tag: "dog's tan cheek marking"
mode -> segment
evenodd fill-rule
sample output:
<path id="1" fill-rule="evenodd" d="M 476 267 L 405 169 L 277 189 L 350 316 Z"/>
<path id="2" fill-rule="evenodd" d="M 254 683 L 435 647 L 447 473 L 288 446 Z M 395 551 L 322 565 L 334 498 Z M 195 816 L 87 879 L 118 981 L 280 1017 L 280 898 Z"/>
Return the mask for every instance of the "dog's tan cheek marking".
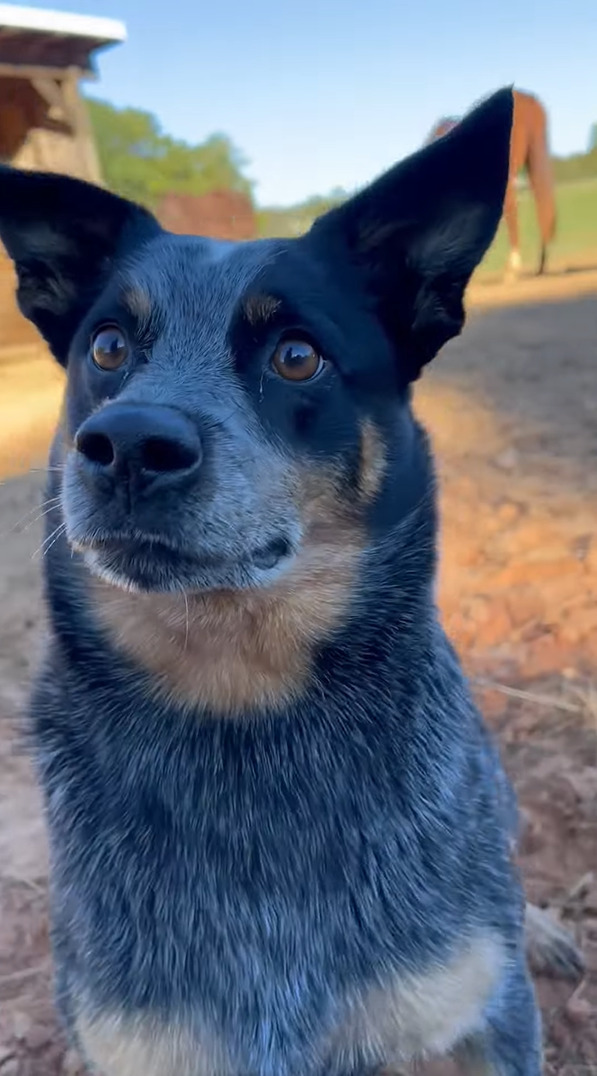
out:
<path id="1" fill-rule="evenodd" d="M 194 1036 L 186 1029 L 175 1026 L 164 1026 L 146 1016 L 126 1020 L 120 1015 L 104 1015 L 91 1019 L 83 1014 L 76 1023 L 76 1030 L 85 1060 L 91 1063 L 101 1076 L 227 1076 L 231 1071 L 230 1063 L 215 1041 L 211 1041 L 209 1036 Z"/>
<path id="2" fill-rule="evenodd" d="M 371 503 L 379 493 L 387 470 L 387 461 L 384 443 L 379 430 L 371 420 L 367 419 L 362 423 L 361 432 L 359 481 L 359 490 L 361 497 L 365 503 Z"/>
<path id="3" fill-rule="evenodd" d="M 157 694 L 174 702 L 207 709 L 217 714 L 227 715 L 269 705 L 273 706 L 299 692 L 308 671 L 302 651 L 285 636 L 282 613 L 273 602 L 260 602 L 258 596 L 221 592 L 203 596 L 188 595 L 188 612 L 183 598 L 173 595 L 125 594 L 101 581 L 94 581 L 95 604 L 100 620 L 109 631 L 117 648 L 123 651 L 148 673 Z"/>
<path id="4" fill-rule="evenodd" d="M 181 596 L 128 594 L 100 580 L 91 581 L 92 599 L 101 624 L 108 630 L 117 646 L 150 673 L 158 692 L 176 701 L 228 716 L 254 709 L 277 708 L 300 695 L 309 681 L 314 647 L 330 636 L 345 620 L 358 573 L 358 564 L 364 548 L 364 536 L 357 523 L 348 518 L 335 488 L 336 475 L 307 473 L 298 478 L 297 490 L 306 537 L 295 563 L 279 581 L 264 589 L 214 592 L 210 594 Z"/>
<path id="5" fill-rule="evenodd" d="M 389 1064 L 412 1060 L 435 1054 L 446 1054 L 465 1038 L 482 1030 L 484 1010 L 497 987 L 505 969 L 506 959 L 503 945 L 493 936 L 482 936 L 473 940 L 444 966 L 398 978 L 384 986 L 377 986 L 350 1002 L 346 1019 L 335 1032 L 323 1051 L 324 1056 L 341 1056 L 347 1071 L 354 1065 L 378 1061 L 381 1056 Z"/>

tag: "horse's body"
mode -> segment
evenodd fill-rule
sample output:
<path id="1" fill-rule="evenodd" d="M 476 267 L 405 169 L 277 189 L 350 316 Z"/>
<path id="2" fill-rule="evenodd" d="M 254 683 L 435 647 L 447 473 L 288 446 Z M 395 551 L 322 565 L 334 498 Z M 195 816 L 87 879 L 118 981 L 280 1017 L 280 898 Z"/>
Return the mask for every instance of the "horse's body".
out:
<path id="1" fill-rule="evenodd" d="M 516 179 L 522 168 L 526 171 L 534 196 L 541 240 L 541 249 L 538 273 L 542 274 L 545 270 L 547 247 L 554 235 L 556 220 L 555 196 L 548 144 L 546 110 L 534 95 L 514 90 L 514 116 L 511 140 L 509 181 L 504 207 L 504 214 L 509 237 L 510 251 L 507 270 L 510 275 L 516 275 L 521 267 L 516 189 Z M 426 141 L 430 142 L 445 135 L 459 122 L 455 117 L 444 117 L 435 126 Z"/>

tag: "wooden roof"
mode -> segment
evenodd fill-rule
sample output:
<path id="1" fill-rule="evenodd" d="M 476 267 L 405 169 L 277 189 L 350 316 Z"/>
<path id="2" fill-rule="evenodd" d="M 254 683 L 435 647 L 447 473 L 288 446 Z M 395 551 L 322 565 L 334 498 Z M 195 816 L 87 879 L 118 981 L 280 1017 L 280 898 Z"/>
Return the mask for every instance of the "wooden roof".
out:
<path id="1" fill-rule="evenodd" d="M 16 75 L 21 68 L 25 77 L 27 68 L 46 68 L 58 71 L 74 67 L 90 75 L 94 74 L 92 54 L 98 49 L 126 40 L 126 29 L 123 23 L 112 19 L 83 16 L 0 3 L 0 74 Z"/>

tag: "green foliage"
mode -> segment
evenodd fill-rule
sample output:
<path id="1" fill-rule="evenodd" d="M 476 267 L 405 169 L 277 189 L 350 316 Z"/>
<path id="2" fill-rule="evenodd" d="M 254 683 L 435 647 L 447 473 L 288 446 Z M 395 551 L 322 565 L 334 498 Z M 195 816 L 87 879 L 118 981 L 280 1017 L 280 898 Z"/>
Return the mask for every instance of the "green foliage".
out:
<path id="1" fill-rule="evenodd" d="M 553 158 L 553 164 L 554 175 L 557 183 L 575 182 L 579 180 L 597 178 L 597 142 L 590 151 L 584 154 L 577 154 L 564 158 Z"/>
<path id="2" fill-rule="evenodd" d="M 105 102 L 88 99 L 88 106 L 103 174 L 107 186 L 116 193 L 154 209 L 163 194 L 172 193 L 201 195 L 214 190 L 232 190 L 252 196 L 252 182 L 243 174 L 247 162 L 226 135 L 214 134 L 202 144 L 192 145 L 174 139 L 163 133 L 155 117 L 149 113 L 132 108 L 118 109 Z"/>
<path id="3" fill-rule="evenodd" d="M 227 136 L 216 133 L 200 145 L 190 145 L 172 138 L 163 132 L 154 115 L 137 109 L 117 109 L 105 102 L 90 100 L 88 104 L 105 181 L 115 192 L 153 208 L 165 193 L 203 194 L 220 188 L 252 195 L 252 182 L 245 176 L 246 161 Z M 597 123 L 591 129 L 588 153 L 552 159 L 557 188 L 558 220 L 557 236 L 551 252 L 552 263 L 565 263 L 597 248 Z M 343 189 L 336 189 L 326 196 L 314 196 L 295 206 L 263 208 L 258 213 L 259 235 L 284 237 L 303 234 L 318 216 L 342 202 L 348 195 Z M 530 192 L 525 190 L 520 198 L 522 246 L 525 264 L 532 265 L 536 259 L 538 246 L 534 208 Z M 503 225 L 481 269 L 481 276 L 502 270 L 508 250 Z"/>
<path id="4" fill-rule="evenodd" d="M 582 204 L 589 218 L 582 226 L 586 229 L 589 219 L 597 224 L 597 204 L 595 200 L 595 187 L 590 181 L 597 179 L 597 147 L 585 154 L 579 154 L 564 158 L 552 158 L 555 181 L 558 188 L 557 195 L 558 205 L 563 201 L 564 206 Z M 326 197 L 313 197 L 298 205 L 284 208 L 274 207 L 261 209 L 257 214 L 259 234 L 265 237 L 288 237 L 302 234 L 308 230 L 316 217 L 339 204 L 347 197 L 347 192 L 337 188 Z M 589 184 L 586 196 L 576 193 L 568 197 L 566 191 L 566 185 L 579 186 L 584 181 Z M 527 244 L 529 251 L 537 245 L 533 230 L 535 224 L 529 220 L 531 236 Z M 500 248 L 506 240 L 503 236 L 498 242 L 499 257 L 505 257 Z M 531 205 L 529 193 L 523 196 L 523 206 Z M 596 239 L 591 231 L 591 244 Z"/>
<path id="5" fill-rule="evenodd" d="M 597 252 L 597 178 L 559 184 L 556 188 L 557 221 L 555 238 L 549 249 L 548 266 L 556 270 L 594 266 Z M 524 269 L 532 272 L 537 266 L 540 242 L 535 206 L 531 191 L 527 189 L 518 196 L 521 251 Z M 480 279 L 501 276 L 505 266 L 509 248 L 506 229 L 503 221 L 495 241 L 478 272 Z"/>
<path id="6" fill-rule="evenodd" d="M 555 241 L 550 245 L 549 264 L 555 269 L 594 264 L 597 247 L 597 176 L 593 179 L 587 179 L 574 182 L 561 182 L 556 187 L 557 224 Z M 258 213 L 260 235 L 285 237 L 305 233 L 318 215 L 342 201 L 347 195 L 342 191 L 335 191 L 327 198 L 311 199 L 293 208 L 264 209 Z M 539 254 L 539 238 L 535 206 L 531 191 L 526 187 L 518 196 L 521 249 L 525 270 L 531 271 L 536 267 Z M 477 279 L 501 278 L 505 266 L 509 248 L 505 226 L 502 222 L 495 241 L 477 272 Z"/>
<path id="7" fill-rule="evenodd" d="M 264 208 L 258 212 L 258 226 L 259 234 L 263 237 L 284 237 L 300 235 L 307 231 L 316 218 L 342 202 L 347 197 L 347 193 L 339 187 L 326 196 L 314 196 L 296 206 L 284 208 L 280 207 Z"/>

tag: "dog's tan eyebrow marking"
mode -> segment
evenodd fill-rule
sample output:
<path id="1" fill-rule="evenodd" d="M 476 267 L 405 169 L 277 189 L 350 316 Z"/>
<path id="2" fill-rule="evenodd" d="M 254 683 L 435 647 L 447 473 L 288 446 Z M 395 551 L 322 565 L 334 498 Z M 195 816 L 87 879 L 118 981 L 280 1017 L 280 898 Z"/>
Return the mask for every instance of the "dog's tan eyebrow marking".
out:
<path id="1" fill-rule="evenodd" d="M 132 315 L 136 319 L 143 324 L 147 323 L 152 317 L 153 307 L 150 297 L 146 290 L 139 284 L 127 285 L 123 290 L 121 296 L 121 300 L 124 306 Z"/>
<path id="2" fill-rule="evenodd" d="M 266 323 L 273 318 L 280 309 L 281 305 L 281 301 L 276 297 L 263 293 L 253 293 L 244 299 L 242 306 L 242 312 L 250 325 L 257 325 Z"/>

